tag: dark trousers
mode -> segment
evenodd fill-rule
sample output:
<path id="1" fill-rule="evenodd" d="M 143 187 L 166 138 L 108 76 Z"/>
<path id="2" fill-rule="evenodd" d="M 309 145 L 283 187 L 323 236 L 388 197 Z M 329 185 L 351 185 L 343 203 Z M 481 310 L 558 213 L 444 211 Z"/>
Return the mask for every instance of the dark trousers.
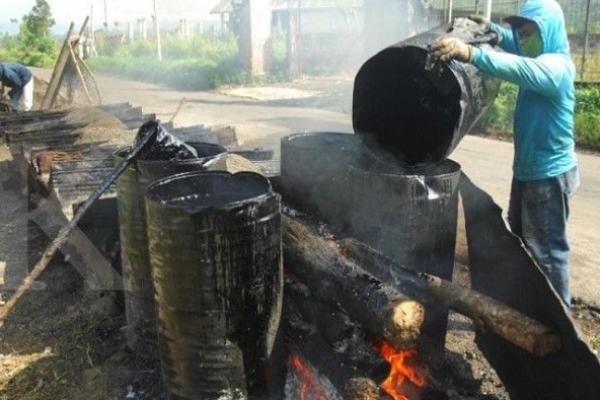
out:
<path id="1" fill-rule="evenodd" d="M 579 174 L 576 167 L 560 176 L 532 181 L 519 181 L 513 178 L 508 215 L 508 219 L 512 230 L 516 235 L 520 236 L 538 263 L 565 304 L 570 305 L 571 297 L 569 286 L 569 246 L 567 238 L 567 222 L 569 214 L 569 198 L 575 191 L 579 185 Z"/>

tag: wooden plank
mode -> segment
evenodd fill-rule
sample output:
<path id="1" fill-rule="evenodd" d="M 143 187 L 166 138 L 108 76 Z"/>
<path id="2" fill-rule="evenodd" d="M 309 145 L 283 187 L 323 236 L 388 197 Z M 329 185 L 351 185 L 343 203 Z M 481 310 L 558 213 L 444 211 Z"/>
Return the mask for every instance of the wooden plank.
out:
<path id="1" fill-rule="evenodd" d="M 82 85 L 85 94 L 87 99 L 90 106 L 94 105 L 94 103 L 89 92 L 88 88 L 80 68 L 78 58 L 73 49 L 72 45 L 70 43 L 69 45 L 70 59 L 74 66 Z"/>
<path id="2" fill-rule="evenodd" d="M 47 89 L 42 102 L 41 109 L 48 109 L 55 100 L 57 96 L 63 79 L 64 71 L 70 55 L 69 50 L 69 45 L 74 28 L 74 24 L 72 21 L 71 23 L 64 41 L 56 63 Z"/>

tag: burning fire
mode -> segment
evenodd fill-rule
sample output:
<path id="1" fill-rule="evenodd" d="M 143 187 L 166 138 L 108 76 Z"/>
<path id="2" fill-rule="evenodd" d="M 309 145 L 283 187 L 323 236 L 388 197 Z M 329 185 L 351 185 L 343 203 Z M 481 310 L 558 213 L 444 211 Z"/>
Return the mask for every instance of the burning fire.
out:
<path id="1" fill-rule="evenodd" d="M 391 370 L 389 375 L 380 387 L 395 400 L 408 400 L 410 399 L 401 393 L 403 383 L 407 380 L 417 387 L 423 387 L 426 383 L 425 376 L 413 366 L 411 365 L 417 355 L 417 351 L 413 349 L 405 350 L 397 350 L 392 345 L 385 341 L 373 342 L 378 351 L 385 360 L 389 362 L 391 366 Z"/>
<path id="2" fill-rule="evenodd" d="M 329 399 L 324 389 L 310 368 L 303 363 L 299 356 L 292 354 L 289 358 L 289 363 L 294 369 L 298 377 L 300 384 L 300 400 L 329 400 Z"/>

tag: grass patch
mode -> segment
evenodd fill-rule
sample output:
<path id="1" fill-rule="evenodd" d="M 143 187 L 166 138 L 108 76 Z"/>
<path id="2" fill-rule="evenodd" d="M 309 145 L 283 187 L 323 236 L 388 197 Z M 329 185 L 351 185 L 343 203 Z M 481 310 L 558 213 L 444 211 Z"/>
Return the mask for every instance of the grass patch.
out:
<path id="1" fill-rule="evenodd" d="M 197 35 L 189 38 L 167 37 L 162 44 L 163 61 L 158 61 L 156 57 L 156 48 L 154 43 L 147 41 L 140 40 L 123 45 L 108 40 L 99 50 L 100 56 L 89 60 L 91 67 L 96 71 L 136 80 L 162 84 L 181 90 L 206 90 L 225 85 L 246 84 L 258 84 L 286 79 L 284 74 L 277 72 L 271 75 L 258 77 L 252 76 L 245 71 L 240 63 L 237 42 L 233 35 L 227 35 L 219 37 L 204 35 Z M 277 66 L 280 67 L 281 50 L 279 45 L 277 49 Z"/>
<path id="2" fill-rule="evenodd" d="M 576 88 L 575 129 L 575 142 L 579 147 L 595 150 L 600 150 L 600 84 Z M 486 119 L 486 124 L 484 129 L 487 134 L 506 137 L 512 137 L 514 118 L 514 110 L 516 103 L 518 90 L 517 86 L 507 83 L 502 83 L 499 93 Z"/>
<path id="3" fill-rule="evenodd" d="M 91 61 L 92 68 L 96 71 L 110 73 L 117 76 L 154 83 L 162 84 L 184 90 L 206 90 L 226 84 L 233 84 L 244 83 L 250 79 L 244 71 L 233 61 L 220 63 L 209 60 L 164 60 L 160 62 L 154 58 L 141 57 L 137 58 L 131 57 L 125 58 L 101 56 Z"/>

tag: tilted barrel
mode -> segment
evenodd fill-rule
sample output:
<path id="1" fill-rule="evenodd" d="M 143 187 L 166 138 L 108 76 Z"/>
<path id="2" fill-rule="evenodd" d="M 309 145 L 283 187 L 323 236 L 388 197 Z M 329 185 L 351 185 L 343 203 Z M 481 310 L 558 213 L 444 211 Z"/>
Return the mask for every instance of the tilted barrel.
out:
<path id="1" fill-rule="evenodd" d="M 454 25 L 444 25 L 386 48 L 365 62 L 355 77 L 352 114 L 354 131 L 365 139 L 365 143 L 378 151 L 387 153 L 389 157 L 411 164 L 440 161 L 448 157 L 465 135 L 470 131 L 493 102 L 499 87 L 499 81 L 484 75 L 472 64 L 453 61 L 449 63 L 435 62 L 429 57 L 428 46 L 437 39 L 446 36 L 454 36 L 483 47 L 491 47 L 484 42 L 495 38 L 487 36 L 477 26 L 458 18 Z"/>

